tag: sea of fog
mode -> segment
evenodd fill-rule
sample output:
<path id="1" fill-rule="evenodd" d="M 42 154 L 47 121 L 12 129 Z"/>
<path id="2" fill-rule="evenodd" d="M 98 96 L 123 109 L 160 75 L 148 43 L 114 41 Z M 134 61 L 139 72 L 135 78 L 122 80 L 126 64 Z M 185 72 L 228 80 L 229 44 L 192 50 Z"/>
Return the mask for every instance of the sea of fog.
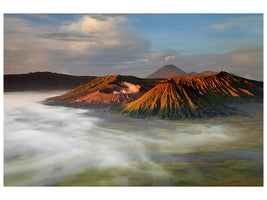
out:
<path id="1" fill-rule="evenodd" d="M 54 185 L 75 174 L 93 166 L 100 169 L 117 168 L 128 170 L 132 172 L 149 174 L 152 176 L 167 177 L 172 175 L 156 162 L 155 159 L 161 160 L 161 162 L 168 162 L 167 157 L 164 157 L 165 154 L 185 154 L 195 152 L 204 148 L 215 147 L 230 144 L 239 140 L 242 130 L 238 127 L 231 126 L 226 122 L 218 122 L 192 121 L 177 122 L 162 120 L 144 120 L 132 119 L 122 116 L 113 115 L 104 110 L 90 110 L 56 106 L 48 106 L 41 103 L 46 98 L 64 93 L 64 91 L 56 91 L 52 92 L 12 92 L 4 94 L 4 177 L 5 185 L 18 186 L 33 186 Z M 182 156 L 178 158 L 182 161 L 187 158 Z M 127 182 L 121 184 L 127 185 Z"/>

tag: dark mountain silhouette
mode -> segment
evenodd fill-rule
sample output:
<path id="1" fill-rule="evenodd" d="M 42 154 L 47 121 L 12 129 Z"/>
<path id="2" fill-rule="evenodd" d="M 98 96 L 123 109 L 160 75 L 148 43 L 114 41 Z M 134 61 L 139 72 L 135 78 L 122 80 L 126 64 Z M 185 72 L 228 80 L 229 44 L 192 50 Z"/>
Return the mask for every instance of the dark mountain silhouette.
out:
<path id="1" fill-rule="evenodd" d="M 132 76 L 110 75 L 109 76 L 97 77 L 97 78 L 74 89 L 60 96 L 54 97 L 49 99 L 45 102 L 46 104 L 61 105 L 65 105 L 79 107 L 102 107 L 118 105 L 124 103 L 131 102 L 141 97 L 141 96 L 161 81 L 159 80 L 151 80 L 143 79 Z"/>
<path id="2" fill-rule="evenodd" d="M 185 78 L 200 75 L 204 75 L 216 73 L 217 72 L 209 71 L 204 71 L 200 73 L 194 72 L 190 72 L 188 73 L 173 65 L 166 65 L 164 66 L 155 72 L 145 78 L 151 79 L 150 78 L 156 79 L 157 78 L 163 78 L 178 77 Z"/>
<path id="3" fill-rule="evenodd" d="M 184 84 L 176 84 L 174 80 L 172 78 L 165 83 L 159 84 L 141 97 L 137 100 L 131 103 L 125 105 L 121 105 L 117 110 L 123 114 L 127 114 L 132 117 L 137 117 L 141 118 L 148 117 L 164 118 L 169 119 L 183 119 L 206 118 L 231 115 L 236 113 L 236 111 L 212 100 L 207 98 L 203 95 L 191 88 Z"/>
<path id="4" fill-rule="evenodd" d="M 263 97 L 263 82 L 255 81 L 247 79 L 230 74 L 226 72 L 222 72 L 218 73 L 213 74 L 196 76 L 188 78 L 173 78 L 177 84 L 184 84 L 196 90 L 201 94 L 216 100 L 224 103 L 229 102 L 255 102 L 262 101 Z"/>
<path id="5" fill-rule="evenodd" d="M 4 92 L 25 91 L 46 90 L 62 90 L 71 89 L 76 87 L 82 84 L 90 81 L 96 78 L 95 76 L 76 76 L 56 73 L 48 72 L 33 72 L 35 73 L 19 74 L 12 74 L 4 75 Z"/>

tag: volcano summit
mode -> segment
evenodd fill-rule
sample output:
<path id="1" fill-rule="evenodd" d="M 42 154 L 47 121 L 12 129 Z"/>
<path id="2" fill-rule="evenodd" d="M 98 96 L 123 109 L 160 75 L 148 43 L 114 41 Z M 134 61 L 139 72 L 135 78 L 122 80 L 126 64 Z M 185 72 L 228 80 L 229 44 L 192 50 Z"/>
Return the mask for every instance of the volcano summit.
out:
<path id="1" fill-rule="evenodd" d="M 177 67 L 173 65 L 166 65 L 164 66 L 150 75 L 145 78 L 147 78 L 151 79 L 156 78 L 163 78 L 176 77 L 180 75 L 186 74 L 186 72 Z"/>
<path id="2" fill-rule="evenodd" d="M 119 110 L 123 114 L 128 114 L 133 117 L 154 117 L 170 119 L 186 119 L 203 118 L 207 118 L 221 116 L 225 116 L 235 114 L 234 110 L 223 105 L 217 102 L 212 101 L 186 85 L 182 84 L 176 84 L 174 80 L 170 78 L 167 82 L 159 84 L 137 100 L 131 103 L 121 106 Z"/>
<path id="3" fill-rule="evenodd" d="M 47 100 L 45 104 L 60 105 L 79 107 L 107 107 L 119 105 L 123 103 L 131 102 L 139 98 L 161 81 L 159 80 L 150 80 L 142 79 L 135 77 L 131 76 L 111 75 L 99 77 L 87 83 L 81 85 L 60 96 L 54 97 Z"/>

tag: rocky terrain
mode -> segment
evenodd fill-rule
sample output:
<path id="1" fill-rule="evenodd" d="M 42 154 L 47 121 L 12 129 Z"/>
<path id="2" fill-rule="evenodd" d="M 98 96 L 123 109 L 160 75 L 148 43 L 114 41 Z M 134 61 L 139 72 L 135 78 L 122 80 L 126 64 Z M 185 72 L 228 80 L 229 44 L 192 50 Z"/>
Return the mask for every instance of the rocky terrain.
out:
<path id="1" fill-rule="evenodd" d="M 153 117 L 169 119 L 183 119 L 206 118 L 224 116 L 235 114 L 234 110 L 212 100 L 199 93 L 188 86 L 184 84 L 176 84 L 174 80 L 170 78 L 167 82 L 159 84 L 137 100 L 131 103 L 122 106 L 118 108 L 119 112 L 123 114 L 127 114 L 133 117 Z"/>
<path id="2" fill-rule="evenodd" d="M 223 71 L 219 73 L 210 74 L 206 75 L 200 75 L 192 77 L 186 78 L 173 78 L 177 84 L 184 84 L 196 90 L 201 94 L 216 100 L 224 103 L 229 102 L 235 102 L 239 103 L 246 102 L 257 102 L 262 101 L 263 97 L 263 82 L 255 81 L 236 76 Z"/>
<path id="3" fill-rule="evenodd" d="M 68 92 L 63 95 L 51 98 L 46 101 L 47 104 L 58 105 L 64 105 L 78 107 L 108 107 L 125 103 L 131 102 L 139 98 L 162 80 L 151 80 L 143 79 L 132 76 L 110 75 L 109 76 L 97 77 L 97 78 L 74 89 Z"/>

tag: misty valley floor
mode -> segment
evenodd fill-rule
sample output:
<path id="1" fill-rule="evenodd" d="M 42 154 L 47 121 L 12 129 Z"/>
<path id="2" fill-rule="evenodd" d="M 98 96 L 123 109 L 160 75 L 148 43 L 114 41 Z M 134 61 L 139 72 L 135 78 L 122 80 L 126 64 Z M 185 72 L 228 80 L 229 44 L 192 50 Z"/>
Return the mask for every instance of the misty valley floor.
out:
<path id="1" fill-rule="evenodd" d="M 219 118 L 207 120 L 179 121 L 157 120 L 139 120 L 111 114 L 102 110 L 89 110 L 56 106 L 47 106 L 40 103 L 40 101 L 64 92 L 56 91 L 52 92 L 12 92 L 4 94 L 4 186 L 123 186 L 253 186 L 263 186 L 263 104 L 255 104 L 231 105 L 247 111 L 250 115 L 237 117 Z"/>

